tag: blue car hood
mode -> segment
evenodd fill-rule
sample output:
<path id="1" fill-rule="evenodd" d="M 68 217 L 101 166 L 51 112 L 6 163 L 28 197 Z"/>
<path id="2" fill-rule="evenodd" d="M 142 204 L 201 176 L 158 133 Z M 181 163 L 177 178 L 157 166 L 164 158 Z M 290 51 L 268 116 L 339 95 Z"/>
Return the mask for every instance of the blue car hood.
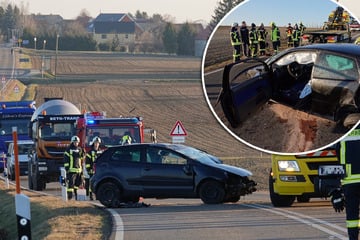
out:
<path id="1" fill-rule="evenodd" d="M 252 172 L 249 171 L 245 169 L 241 168 L 226 164 L 222 164 L 213 162 L 205 162 L 202 164 L 209 166 L 226 171 L 230 173 L 232 173 L 243 177 L 252 176 Z"/>

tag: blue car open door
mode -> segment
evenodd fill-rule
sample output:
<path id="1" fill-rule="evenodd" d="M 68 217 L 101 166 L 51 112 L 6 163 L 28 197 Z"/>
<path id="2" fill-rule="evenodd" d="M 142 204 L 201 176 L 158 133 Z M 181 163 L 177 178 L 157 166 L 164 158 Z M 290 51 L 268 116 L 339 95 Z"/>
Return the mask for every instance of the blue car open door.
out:
<path id="1" fill-rule="evenodd" d="M 254 113 L 270 99 L 272 94 L 272 88 L 270 71 L 268 65 L 263 61 L 259 59 L 247 59 L 242 61 L 225 66 L 223 75 L 222 88 L 219 99 L 226 118 L 232 127 L 236 128 L 252 114 Z"/>

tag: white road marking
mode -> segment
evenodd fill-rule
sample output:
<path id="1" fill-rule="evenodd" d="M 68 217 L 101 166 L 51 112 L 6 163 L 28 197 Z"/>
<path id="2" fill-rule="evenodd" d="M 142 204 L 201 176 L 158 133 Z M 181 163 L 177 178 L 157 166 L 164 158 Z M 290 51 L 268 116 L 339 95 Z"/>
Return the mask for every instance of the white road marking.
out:
<path id="1" fill-rule="evenodd" d="M 347 229 L 342 227 L 337 226 L 336 224 L 332 224 L 328 222 L 315 218 L 306 215 L 283 209 L 277 208 L 272 208 L 264 205 L 256 204 L 243 204 L 246 206 L 270 212 L 279 215 L 289 218 L 302 223 L 310 226 L 328 234 L 332 236 L 342 240 L 347 240 L 348 238 L 346 234 L 346 236 L 335 232 L 331 230 L 328 228 L 322 226 L 319 224 L 325 225 L 328 227 L 347 233 Z"/>

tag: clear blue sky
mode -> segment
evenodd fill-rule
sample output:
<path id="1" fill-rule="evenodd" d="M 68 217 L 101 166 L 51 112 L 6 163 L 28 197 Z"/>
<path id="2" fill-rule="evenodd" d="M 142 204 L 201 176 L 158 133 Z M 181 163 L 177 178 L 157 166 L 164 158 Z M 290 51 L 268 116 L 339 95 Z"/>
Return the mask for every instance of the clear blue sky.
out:
<path id="1" fill-rule="evenodd" d="M 244 19 L 248 25 L 254 22 L 257 26 L 263 23 L 267 27 L 271 22 L 275 22 L 279 26 L 287 26 L 288 23 L 299 23 L 301 20 L 306 26 L 313 27 L 320 27 L 328 18 L 329 13 L 334 10 L 338 6 L 337 3 L 330 0 L 254 0 L 250 0 L 241 4 L 226 16 L 221 23 L 221 25 L 230 25 L 234 22 L 238 22 L 241 23 Z"/>

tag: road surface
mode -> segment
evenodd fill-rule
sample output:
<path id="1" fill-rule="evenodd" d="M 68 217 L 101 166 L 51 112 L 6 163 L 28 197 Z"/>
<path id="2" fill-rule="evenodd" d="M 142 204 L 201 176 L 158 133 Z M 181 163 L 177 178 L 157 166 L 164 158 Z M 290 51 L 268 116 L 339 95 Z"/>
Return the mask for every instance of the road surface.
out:
<path id="1" fill-rule="evenodd" d="M 124 208 L 112 209 L 117 216 L 117 227 L 120 239 L 201 239 L 239 239 L 250 240 L 313 239 L 347 239 L 345 220 L 345 213 L 335 213 L 328 199 L 313 199 L 308 203 L 294 203 L 293 207 L 283 208 L 275 208 L 271 206 L 268 191 L 260 191 L 244 197 L 238 203 L 227 204 L 205 205 L 198 199 L 144 199 L 145 203 L 151 204 L 151 207 L 133 208 Z M 61 197 L 61 192 L 59 183 L 49 183 L 45 193 Z M 27 187 L 27 176 L 21 176 L 21 186 Z M 98 200 L 93 202 L 99 204 Z"/>

